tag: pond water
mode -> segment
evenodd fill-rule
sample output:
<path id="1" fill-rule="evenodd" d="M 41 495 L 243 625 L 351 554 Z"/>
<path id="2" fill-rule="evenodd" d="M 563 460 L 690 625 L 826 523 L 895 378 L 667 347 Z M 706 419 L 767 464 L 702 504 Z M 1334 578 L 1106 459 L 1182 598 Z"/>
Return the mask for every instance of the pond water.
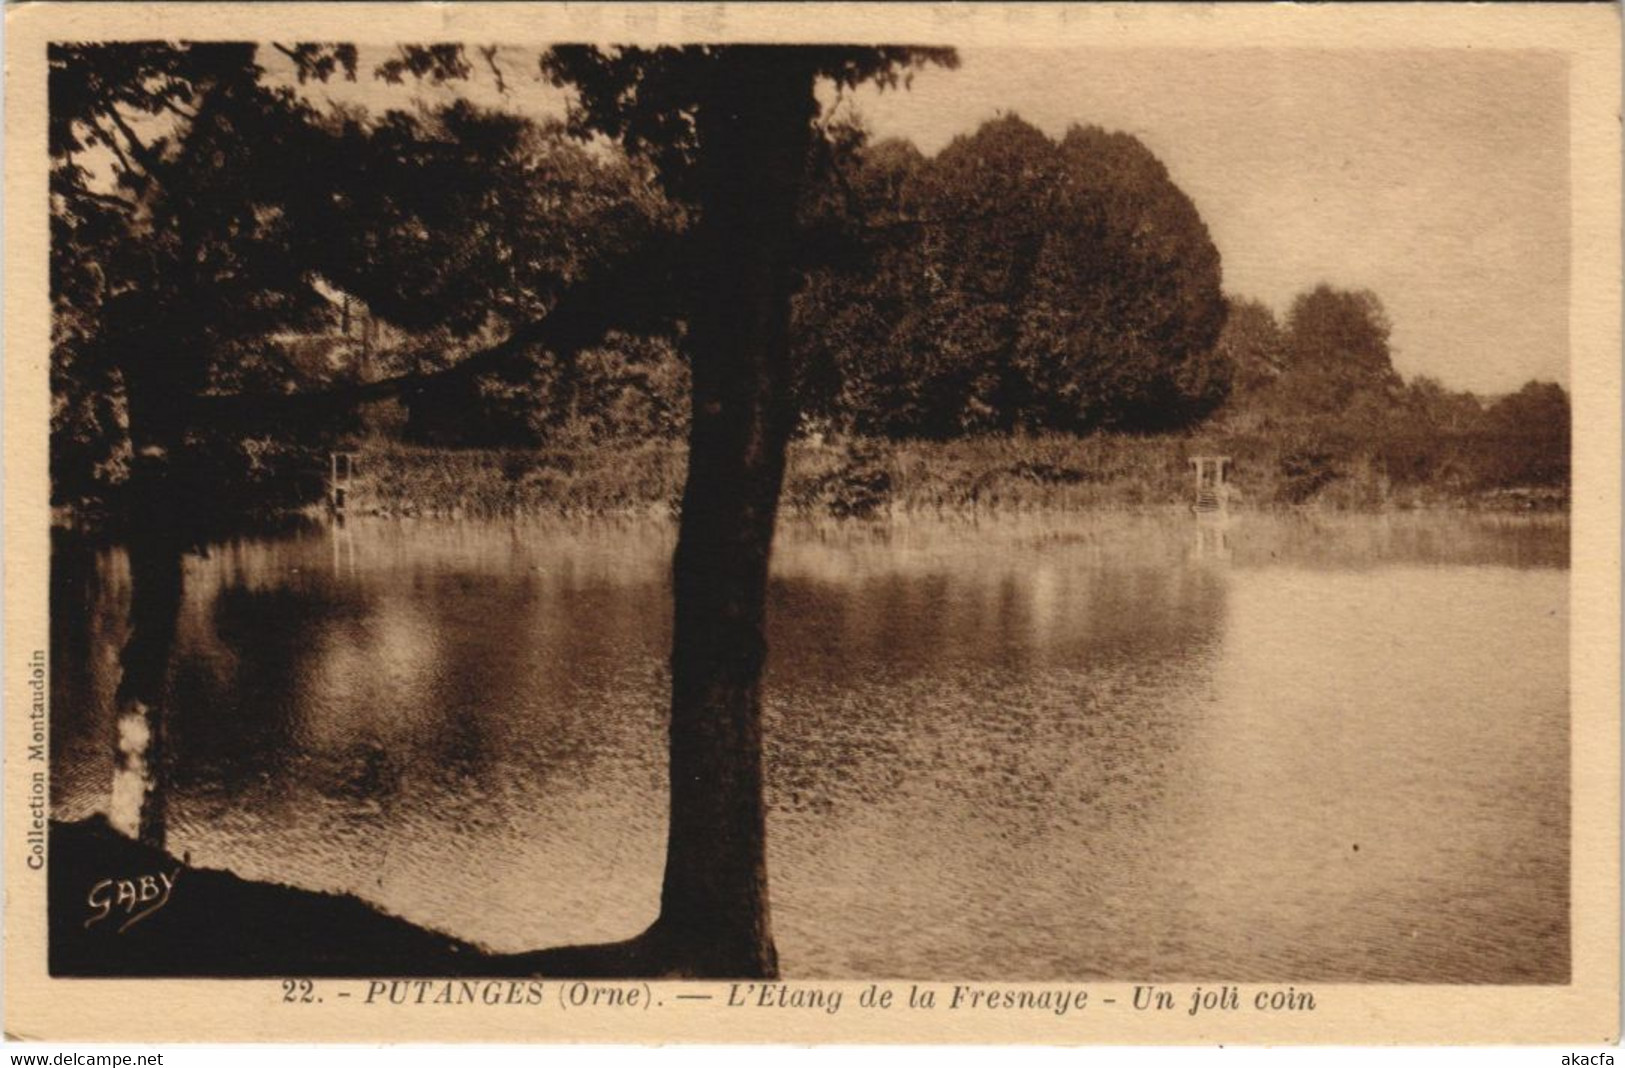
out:
<path id="1" fill-rule="evenodd" d="M 1455 515 L 1377 517 L 1239 516 L 1220 526 L 1182 515 L 783 525 L 775 551 L 766 693 L 772 919 L 786 977 L 1497 982 L 1565 982 L 1569 973 L 1568 530 L 1564 522 Z M 389 912 L 503 952 L 631 936 L 654 918 L 664 852 L 671 527 L 653 522 L 480 524 L 353 520 L 345 527 L 234 541 L 188 557 L 168 728 L 167 834 L 171 852 L 254 879 L 355 894 Z M 130 581 L 123 552 L 60 541 L 53 560 L 53 815 L 70 820 L 110 809 L 117 655 L 126 633 Z"/>

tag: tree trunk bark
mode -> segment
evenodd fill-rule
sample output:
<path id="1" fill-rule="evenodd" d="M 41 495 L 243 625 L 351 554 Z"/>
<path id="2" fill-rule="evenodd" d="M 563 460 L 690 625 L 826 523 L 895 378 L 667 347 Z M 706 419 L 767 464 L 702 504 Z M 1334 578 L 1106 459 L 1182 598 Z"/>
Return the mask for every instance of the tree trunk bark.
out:
<path id="1" fill-rule="evenodd" d="M 165 849 L 166 830 L 165 815 L 167 772 L 165 744 L 167 675 L 182 587 L 180 547 L 168 540 L 132 531 L 128 549 L 132 581 L 131 631 L 121 655 L 121 678 L 116 697 L 113 786 L 109 822 L 116 830 L 155 848 Z"/>
<path id="2" fill-rule="evenodd" d="M 189 518 L 174 468 L 181 446 L 181 434 L 170 426 L 166 403 L 149 410 L 138 389 L 130 392 L 131 429 L 156 424 L 160 427 L 155 433 L 132 434 L 133 460 L 126 537 L 131 578 L 130 632 L 121 654 L 121 675 L 115 698 L 114 767 L 109 822 L 116 830 L 155 848 L 165 849 L 166 826 L 167 760 L 165 749 L 168 674 L 183 585 L 182 556 L 187 541 L 182 528 Z"/>
<path id="3" fill-rule="evenodd" d="M 812 68 L 792 51 L 734 48 L 721 55 L 714 90 L 696 117 L 700 146 L 695 304 L 690 326 L 693 396 L 688 469 L 674 567 L 669 840 L 660 915 L 651 933 L 696 975 L 770 977 L 778 973 L 768 909 L 760 680 L 766 654 L 765 601 L 769 559 L 789 437 L 795 421 L 788 353 L 795 214 L 806 166 L 815 106 Z"/>
<path id="4" fill-rule="evenodd" d="M 796 211 L 806 170 L 815 108 L 813 56 L 796 49 L 734 46 L 719 50 L 696 116 L 698 222 L 691 236 L 688 350 L 691 358 L 692 408 L 688 470 L 673 568 L 674 610 L 670 736 L 670 823 L 659 917 L 647 931 L 626 942 L 553 948 L 509 956 L 486 965 L 506 974 L 638 977 L 768 978 L 777 975 L 777 957 L 769 921 L 760 681 L 766 655 L 765 606 L 768 566 L 788 441 L 796 419 L 788 358 Z"/>

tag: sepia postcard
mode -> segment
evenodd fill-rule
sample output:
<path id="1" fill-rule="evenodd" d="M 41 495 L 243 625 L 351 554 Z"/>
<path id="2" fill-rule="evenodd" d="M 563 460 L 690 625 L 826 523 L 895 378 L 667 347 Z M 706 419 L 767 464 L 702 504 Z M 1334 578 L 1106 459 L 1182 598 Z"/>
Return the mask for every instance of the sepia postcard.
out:
<path id="1" fill-rule="evenodd" d="M 1619 1037 L 1621 14 L 1617 4 L 22 4 L 5 11 L 5 1031 L 12 1039 L 69 1041 L 1191 1044 L 1612 1043 Z"/>

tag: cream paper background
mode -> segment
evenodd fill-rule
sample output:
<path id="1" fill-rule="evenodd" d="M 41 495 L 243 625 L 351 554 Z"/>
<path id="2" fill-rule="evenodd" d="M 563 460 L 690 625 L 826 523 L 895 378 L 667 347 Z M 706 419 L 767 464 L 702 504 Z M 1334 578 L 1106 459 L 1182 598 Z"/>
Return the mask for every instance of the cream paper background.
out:
<path id="1" fill-rule="evenodd" d="M 453 1041 L 1103 1043 L 1602 1043 L 1619 1036 L 1621 262 L 1620 11 L 1615 5 L 1400 5 L 1106 4 L 1059 5 L 711 4 L 37 4 L 7 8 L 5 73 L 4 654 L 5 1031 L 16 1038 L 139 1041 Z M 678 984 L 651 984 L 666 1006 L 648 1010 L 559 1009 L 557 980 L 547 980 L 547 1007 L 364 1005 L 365 981 L 318 981 L 321 1005 L 284 1005 L 278 980 L 51 980 L 45 969 L 45 877 L 26 867 L 28 657 L 47 645 L 49 340 L 45 44 L 51 40 L 187 38 L 233 40 L 275 38 L 379 43 L 447 40 L 647 44 L 663 42 L 841 42 L 1085 48 L 1550 49 L 1569 57 L 1572 183 L 1571 390 L 1574 416 L 1571 605 L 1573 975 L 1567 987 L 1308 984 L 1319 1004 L 1314 1013 L 1198 1015 L 1126 1011 L 1135 980 L 1067 984 L 1090 992 L 1090 1009 L 1072 1013 L 863 1010 L 856 1001 L 868 982 L 816 983 L 844 990 L 840 1014 L 729 1009 L 720 1001 L 675 1003 Z M 909 977 L 888 984 L 903 998 L 910 982 L 935 981 L 941 1000 L 955 976 Z M 1159 984 L 1188 998 L 1191 983 Z"/>

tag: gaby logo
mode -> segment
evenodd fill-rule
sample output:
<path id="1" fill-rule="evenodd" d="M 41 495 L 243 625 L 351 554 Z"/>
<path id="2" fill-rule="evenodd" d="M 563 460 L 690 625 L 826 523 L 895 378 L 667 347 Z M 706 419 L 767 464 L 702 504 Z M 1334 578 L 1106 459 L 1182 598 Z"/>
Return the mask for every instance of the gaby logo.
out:
<path id="1" fill-rule="evenodd" d="M 121 934 L 136 923 L 150 916 L 168 903 L 182 868 L 177 867 L 173 873 L 144 874 L 130 879 L 104 879 L 93 885 L 85 899 L 94 912 L 83 924 L 88 928 L 108 918 L 117 910 L 125 917 L 116 932 Z"/>

